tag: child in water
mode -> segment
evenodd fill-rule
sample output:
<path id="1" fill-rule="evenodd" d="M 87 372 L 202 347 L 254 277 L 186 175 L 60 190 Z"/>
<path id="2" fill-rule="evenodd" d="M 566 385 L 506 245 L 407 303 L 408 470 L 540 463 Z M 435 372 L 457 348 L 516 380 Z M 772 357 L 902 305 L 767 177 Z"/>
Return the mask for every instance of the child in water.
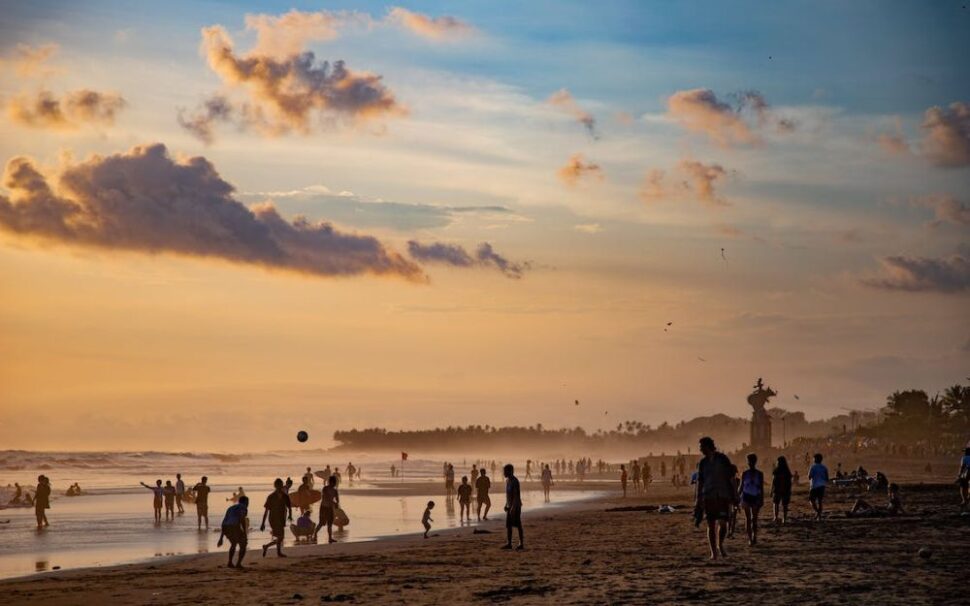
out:
<path id="1" fill-rule="evenodd" d="M 428 532 L 430 531 L 433 520 L 431 517 L 431 511 L 435 506 L 434 501 L 429 501 L 425 510 L 422 517 L 422 523 L 425 529 L 424 536 L 425 539 L 429 538 Z"/>

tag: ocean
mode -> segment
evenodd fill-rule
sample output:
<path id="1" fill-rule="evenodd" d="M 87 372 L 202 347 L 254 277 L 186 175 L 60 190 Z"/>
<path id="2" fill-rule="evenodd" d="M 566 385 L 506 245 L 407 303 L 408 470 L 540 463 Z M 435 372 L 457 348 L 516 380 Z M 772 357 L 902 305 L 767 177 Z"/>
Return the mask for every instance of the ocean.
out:
<path id="1" fill-rule="evenodd" d="M 0 450 L 0 503 L 7 504 L 13 494 L 14 481 L 33 491 L 38 474 L 48 475 L 53 487 L 51 508 L 47 511 L 51 527 L 37 531 L 33 508 L 0 508 L 0 579 L 60 569 L 104 566 L 176 556 L 228 550 L 216 546 L 220 522 L 234 492 L 241 486 L 250 498 L 250 548 L 257 557 L 259 545 L 269 541 L 268 532 L 259 531 L 263 500 L 272 490 L 273 479 L 292 477 L 297 487 L 308 465 L 315 471 L 329 465 L 344 472 L 350 460 L 363 471 L 361 481 L 341 481 L 341 503 L 352 523 L 334 535 L 338 541 L 366 541 L 394 535 L 424 532 L 419 521 L 428 500 L 436 500 L 435 529 L 459 527 L 457 502 L 444 498 L 442 460 L 412 459 L 404 463 L 404 478 L 391 478 L 390 465 L 401 467 L 401 460 L 392 460 L 386 455 L 353 455 L 318 452 L 287 452 L 249 455 L 143 452 L 111 453 L 47 453 Z M 185 504 L 185 514 L 156 525 L 153 520 L 152 493 L 138 483 L 154 484 L 156 479 L 175 481 L 175 473 L 180 473 L 189 488 L 206 475 L 213 490 L 209 498 L 209 532 L 198 530 L 194 504 Z M 523 490 L 524 511 L 564 504 L 600 494 L 596 491 L 554 490 L 552 503 L 545 504 L 540 490 Z M 505 487 L 501 478 L 492 477 L 492 518 L 502 519 Z M 472 460 L 452 459 L 458 481 L 471 470 Z M 75 481 L 82 488 L 82 497 L 66 497 L 65 492 Z M 287 530 L 287 545 L 293 544 L 293 536 Z"/>

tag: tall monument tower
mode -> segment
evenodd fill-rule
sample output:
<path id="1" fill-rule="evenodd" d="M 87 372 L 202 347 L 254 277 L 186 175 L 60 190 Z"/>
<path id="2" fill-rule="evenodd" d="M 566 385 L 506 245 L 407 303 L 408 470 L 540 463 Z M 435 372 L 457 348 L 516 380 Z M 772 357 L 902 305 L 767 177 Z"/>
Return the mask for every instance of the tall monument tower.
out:
<path id="1" fill-rule="evenodd" d="M 762 378 L 758 379 L 753 391 L 746 399 L 753 409 L 750 431 L 750 447 L 755 450 L 771 448 L 771 420 L 765 408 L 769 399 L 777 395 L 775 391 L 764 384 Z"/>

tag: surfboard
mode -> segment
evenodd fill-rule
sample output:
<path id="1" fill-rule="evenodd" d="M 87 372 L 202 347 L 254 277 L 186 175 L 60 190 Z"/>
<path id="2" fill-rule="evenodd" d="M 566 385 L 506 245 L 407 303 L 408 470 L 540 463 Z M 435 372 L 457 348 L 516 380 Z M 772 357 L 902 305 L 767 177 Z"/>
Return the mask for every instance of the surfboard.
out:
<path id="1" fill-rule="evenodd" d="M 304 492 L 296 491 L 288 493 L 292 507 L 306 507 L 321 500 L 322 496 L 321 492 L 318 490 L 311 490 Z M 304 496 L 308 497 L 304 501 Z"/>
<path id="2" fill-rule="evenodd" d="M 336 507 L 334 513 L 335 515 L 334 524 L 340 528 L 347 526 L 350 522 L 349 518 L 343 509 L 339 507 Z"/>
<path id="3" fill-rule="evenodd" d="M 314 476 L 326 480 L 328 479 L 330 474 L 331 475 L 333 475 L 333 473 L 329 474 L 329 475 L 324 472 L 322 471 L 316 471 L 315 473 L 314 471 Z"/>

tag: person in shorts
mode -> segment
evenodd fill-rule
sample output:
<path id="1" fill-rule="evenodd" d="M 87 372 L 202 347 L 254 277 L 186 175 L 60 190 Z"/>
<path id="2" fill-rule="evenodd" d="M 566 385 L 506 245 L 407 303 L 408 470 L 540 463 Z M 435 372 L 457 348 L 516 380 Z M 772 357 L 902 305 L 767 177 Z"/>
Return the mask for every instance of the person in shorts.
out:
<path id="1" fill-rule="evenodd" d="M 327 480 L 326 484 L 321 491 L 322 496 L 319 517 L 319 521 L 313 536 L 313 540 L 317 540 L 318 532 L 326 524 L 328 536 L 328 543 L 335 543 L 336 541 L 333 537 L 333 526 L 335 519 L 336 508 L 339 507 L 339 494 L 337 488 L 337 478 L 332 474 Z"/>
<path id="2" fill-rule="evenodd" d="M 243 568 L 242 562 L 246 552 L 248 525 L 248 507 L 249 501 L 248 497 L 244 496 L 239 498 L 238 502 L 228 508 L 222 521 L 220 537 L 217 544 L 221 548 L 224 538 L 229 540 L 230 544 L 227 567 L 232 568 Z M 238 547 L 238 558 L 234 565 L 233 558 L 236 553 Z"/>
<path id="3" fill-rule="evenodd" d="M 745 526 L 750 546 L 754 546 L 757 542 L 758 518 L 760 510 L 764 503 L 764 477 L 762 472 L 756 468 L 757 462 L 757 456 L 754 452 L 747 455 L 748 468 L 741 474 L 740 491 L 740 497 L 741 505 L 745 515 Z"/>
<path id="4" fill-rule="evenodd" d="M 809 471 L 810 488 L 809 497 L 810 502 L 816 514 L 815 519 L 821 521 L 823 517 L 823 511 L 825 491 L 829 478 L 829 473 L 827 467 L 822 464 L 823 456 L 819 453 L 814 454 L 814 463 Z"/>
<path id="5" fill-rule="evenodd" d="M 736 494 L 733 484 L 734 466 L 726 455 L 718 451 L 712 438 L 704 437 L 698 441 L 703 457 L 698 464 L 697 470 L 698 480 L 696 494 L 696 510 L 707 520 L 707 532 L 712 560 L 728 556 L 724 547 L 728 526 L 736 500 Z"/>
<path id="6" fill-rule="evenodd" d="M 785 456 L 779 456 L 773 473 L 771 493 L 773 505 L 773 522 L 779 523 L 779 512 L 782 513 L 781 523 L 787 523 L 793 483 L 793 476 Z"/>
<path id="7" fill-rule="evenodd" d="M 264 513 L 260 530 L 265 531 L 267 519 L 269 520 L 272 540 L 262 547 L 262 553 L 264 558 L 269 548 L 275 545 L 278 557 L 286 557 L 281 550 L 285 535 L 285 529 L 287 518 L 292 522 L 292 506 L 288 495 L 285 491 L 283 479 L 277 478 L 274 482 L 274 491 L 268 495 L 264 505 Z"/>
<path id="8" fill-rule="evenodd" d="M 198 524 L 198 528 L 201 529 L 203 518 L 205 521 L 205 528 L 209 529 L 208 512 L 208 497 L 211 490 L 207 483 L 207 476 L 202 476 L 200 482 L 193 489 L 197 511 Z"/>
<path id="9" fill-rule="evenodd" d="M 515 550 L 524 550 L 524 534 L 521 517 L 522 505 L 519 480 L 514 475 L 514 466 L 511 464 L 506 464 L 502 470 L 506 479 L 506 496 L 507 498 L 505 507 L 506 515 L 507 542 L 502 549 L 512 549 L 512 533 L 513 529 L 518 529 L 519 544 Z"/>
<path id="10" fill-rule="evenodd" d="M 458 486 L 457 491 L 458 500 L 460 508 L 460 522 L 464 520 L 470 522 L 470 507 L 472 488 L 471 484 L 468 483 L 468 476 L 462 476 L 460 485 Z"/>
<path id="11" fill-rule="evenodd" d="M 488 520 L 487 516 L 491 506 L 491 502 L 489 494 L 491 483 L 486 474 L 486 470 L 483 466 L 479 471 L 479 476 L 475 481 L 477 504 L 477 514 L 479 520 Z M 485 508 L 484 515 L 482 511 L 483 504 Z"/>

